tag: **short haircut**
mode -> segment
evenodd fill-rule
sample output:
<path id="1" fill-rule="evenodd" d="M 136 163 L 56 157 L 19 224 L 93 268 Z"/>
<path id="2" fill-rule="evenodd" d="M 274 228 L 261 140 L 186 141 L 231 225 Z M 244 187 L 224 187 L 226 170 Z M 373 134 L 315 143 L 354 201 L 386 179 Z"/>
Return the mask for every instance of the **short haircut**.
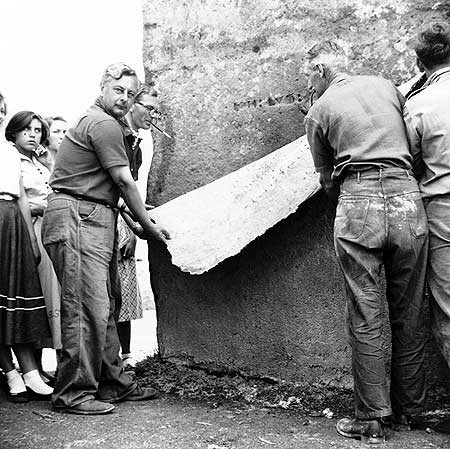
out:
<path id="1" fill-rule="evenodd" d="M 67 119 L 66 121 L 62 116 L 51 116 L 49 117 L 45 117 L 44 119 L 48 125 L 49 130 L 49 134 L 48 138 L 44 141 L 40 142 L 45 146 L 47 146 L 51 143 L 49 141 L 50 133 L 50 129 L 54 121 L 61 121 L 67 123 Z"/>
<path id="2" fill-rule="evenodd" d="M 61 121 L 67 123 L 67 119 L 66 121 L 62 116 L 52 116 L 48 117 L 45 117 L 44 119 L 47 123 L 49 127 L 50 128 L 54 121 Z"/>
<path id="3" fill-rule="evenodd" d="M 100 86 L 102 89 L 110 80 L 114 79 L 118 80 L 124 76 L 135 76 L 139 83 L 137 76 L 136 71 L 126 64 L 122 62 L 111 64 L 105 69 L 101 79 Z"/>
<path id="4" fill-rule="evenodd" d="M 419 60 L 426 69 L 432 69 L 436 66 L 450 62 L 450 30 L 448 25 L 442 22 L 435 22 L 426 29 L 422 31 L 418 34 L 417 42 L 414 49 Z"/>
<path id="5" fill-rule="evenodd" d="M 346 67 L 348 62 L 348 58 L 343 48 L 335 42 L 327 40 L 327 41 L 320 42 L 312 46 L 306 53 L 306 59 L 308 63 L 322 63 L 330 67 Z"/>
<path id="6" fill-rule="evenodd" d="M 49 128 L 46 121 L 39 115 L 31 111 L 20 111 L 13 116 L 8 123 L 5 130 L 5 136 L 7 140 L 14 143 L 16 134 L 21 131 L 27 128 L 30 124 L 33 119 L 37 119 L 41 123 L 42 127 L 42 131 L 40 143 L 43 144 L 47 140 L 49 133 Z"/>
<path id="7" fill-rule="evenodd" d="M 139 89 L 136 95 L 135 100 L 136 101 L 141 101 L 143 97 L 147 95 L 150 96 L 157 98 L 158 94 L 157 90 L 153 87 L 146 84 L 142 84 Z"/>

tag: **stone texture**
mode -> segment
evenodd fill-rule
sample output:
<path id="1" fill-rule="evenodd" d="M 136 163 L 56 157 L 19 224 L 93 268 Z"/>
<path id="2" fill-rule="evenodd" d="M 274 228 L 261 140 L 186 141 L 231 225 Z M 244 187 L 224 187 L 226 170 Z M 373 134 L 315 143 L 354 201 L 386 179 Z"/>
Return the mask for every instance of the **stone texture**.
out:
<path id="1" fill-rule="evenodd" d="M 381 73 L 397 82 L 410 78 L 415 71 L 415 59 L 407 45 L 426 19 L 445 15 L 450 9 L 447 2 L 430 2 L 426 0 L 340 0 L 184 0 L 145 0 L 144 5 L 144 63 L 147 81 L 154 82 L 160 92 L 165 118 L 161 124 L 175 137 L 171 140 L 156 133 L 155 154 L 150 180 L 149 195 L 152 203 L 158 205 L 210 182 L 264 156 L 301 136 L 304 132 L 302 108 L 307 107 L 306 81 L 303 75 L 305 52 L 320 39 L 335 39 L 348 53 L 351 69 L 356 73 Z"/>
<path id="2" fill-rule="evenodd" d="M 301 205 L 298 211 L 276 225 L 251 243 L 237 255 L 226 260 L 202 275 L 190 275 L 171 264 L 170 255 L 162 245 L 151 243 L 150 258 L 152 278 L 158 319 L 158 339 L 160 354 L 163 358 L 183 359 L 198 364 L 241 371 L 254 375 L 265 375 L 299 382 L 306 381 L 349 382 L 349 349 L 345 343 L 344 304 L 339 268 L 334 257 L 332 239 L 333 213 L 321 191 Z"/>
<path id="3" fill-rule="evenodd" d="M 353 73 L 380 73 L 400 84 L 415 72 L 415 60 L 408 47 L 417 30 L 429 17 L 449 17 L 450 7 L 447 2 L 358 0 L 259 0 L 145 0 L 144 5 L 144 58 L 147 80 L 155 83 L 160 92 L 165 117 L 161 124 L 175 139 L 157 135 L 148 193 L 151 203 L 159 205 L 210 183 L 207 188 L 182 197 L 155 210 L 154 215 L 174 231 L 174 241 L 170 243 L 175 263 L 193 272 L 195 264 L 186 263 L 182 251 L 192 251 L 192 260 L 202 253 L 201 228 L 194 227 L 193 242 L 178 242 L 179 238 L 189 240 L 189 224 L 199 223 L 198 210 L 205 218 L 205 233 L 212 237 L 215 231 L 208 220 L 208 204 L 214 204 L 214 196 L 207 196 L 218 186 L 228 186 L 229 179 L 218 179 L 247 165 L 259 160 L 303 135 L 303 109 L 307 106 L 306 81 L 302 75 L 305 52 L 321 39 L 336 39 L 347 52 Z M 222 260 L 219 264 L 202 274 L 194 275 L 184 272 L 171 262 L 171 254 L 161 245 L 152 242 L 150 254 L 151 275 L 157 309 L 159 350 L 162 357 L 246 372 L 258 376 L 268 375 L 297 382 L 323 382 L 329 385 L 351 385 L 349 358 L 350 352 L 345 335 L 344 300 L 341 277 L 334 255 L 332 240 L 333 212 L 321 191 L 301 205 L 297 211 L 263 232 L 259 229 L 229 231 L 230 244 L 244 234 L 240 252 L 224 260 L 222 256 L 213 262 L 200 261 L 200 271 Z M 435 384 L 447 378 L 449 373 L 435 349 L 429 347 L 430 381 Z M 252 211 L 272 216 L 272 207 L 263 202 Z M 224 192 L 217 188 L 217 205 L 239 191 Z M 174 211 L 173 203 L 182 207 L 171 219 L 167 213 Z M 246 204 L 251 204 L 252 192 L 245 191 Z M 205 210 L 191 199 L 203 198 Z M 293 202 L 282 208 L 279 218 L 283 217 Z M 214 206 L 214 220 L 221 208 Z M 270 200 L 276 205 L 276 193 Z"/>

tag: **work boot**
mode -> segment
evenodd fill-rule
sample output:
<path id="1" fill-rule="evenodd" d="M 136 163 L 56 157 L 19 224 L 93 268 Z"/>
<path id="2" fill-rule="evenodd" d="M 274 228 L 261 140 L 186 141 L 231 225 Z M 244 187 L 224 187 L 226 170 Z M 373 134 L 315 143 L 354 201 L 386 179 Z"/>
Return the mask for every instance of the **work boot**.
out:
<path id="1" fill-rule="evenodd" d="M 154 389 L 150 387 L 142 387 L 138 385 L 131 392 L 127 392 L 117 397 L 102 397 L 101 400 L 107 403 L 116 403 L 130 401 L 141 401 L 150 400 L 158 398 L 158 392 Z"/>
<path id="2" fill-rule="evenodd" d="M 380 419 L 366 420 L 362 420 L 355 418 L 352 419 L 348 418 L 342 418 L 336 425 L 336 429 L 339 434 L 345 437 L 360 439 L 366 443 L 371 444 L 381 444 L 385 442 L 385 435 L 382 423 Z"/>
<path id="3" fill-rule="evenodd" d="M 450 434 L 450 418 L 446 418 L 438 422 L 434 428 L 435 431 L 438 432 L 448 434 Z"/>
<path id="4" fill-rule="evenodd" d="M 395 431 L 408 431 L 413 430 L 414 427 L 413 420 L 412 416 L 403 414 L 394 414 L 393 413 L 391 423 L 392 421 L 392 429 Z"/>
<path id="5" fill-rule="evenodd" d="M 433 427 L 434 421 L 428 420 L 425 417 L 418 414 L 411 415 L 409 414 L 403 414 L 393 413 L 393 415 L 388 417 L 382 418 L 382 422 L 385 427 L 389 427 L 396 431 L 427 430 L 425 429 Z M 450 420 L 449 423 L 450 426 Z"/>
<path id="6" fill-rule="evenodd" d="M 150 387 L 145 387 L 145 388 L 138 386 L 135 390 L 123 398 L 120 402 L 131 401 L 142 401 L 156 399 L 159 397 L 158 392 L 154 389 Z"/>
<path id="7" fill-rule="evenodd" d="M 65 406 L 57 406 L 53 405 L 52 408 L 53 411 L 61 413 L 67 413 L 81 415 L 100 415 L 112 413 L 115 408 L 114 405 L 93 399 L 92 399 L 71 407 Z"/>

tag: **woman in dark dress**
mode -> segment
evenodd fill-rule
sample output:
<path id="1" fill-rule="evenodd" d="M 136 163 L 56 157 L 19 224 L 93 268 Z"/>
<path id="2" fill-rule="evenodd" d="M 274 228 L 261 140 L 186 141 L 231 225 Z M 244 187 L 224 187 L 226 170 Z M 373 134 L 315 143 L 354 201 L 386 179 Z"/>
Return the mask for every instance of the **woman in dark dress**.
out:
<path id="1" fill-rule="evenodd" d="M 28 201 L 23 187 L 19 154 L 12 145 L 2 142 L 0 146 L 0 262 L 0 367 L 5 374 L 8 387 L 7 399 L 14 402 L 25 402 L 31 399 L 49 399 L 53 390 L 41 380 L 32 348 L 38 347 L 51 336 L 47 318 L 45 304 L 39 280 L 37 266 L 40 259 L 40 253 L 33 227 Z M 13 349 L 20 367 L 21 375 L 14 365 L 11 350 Z M 0 93 L 0 108 L 7 108 L 3 97 Z M 3 123 L 5 113 L 0 115 Z"/>

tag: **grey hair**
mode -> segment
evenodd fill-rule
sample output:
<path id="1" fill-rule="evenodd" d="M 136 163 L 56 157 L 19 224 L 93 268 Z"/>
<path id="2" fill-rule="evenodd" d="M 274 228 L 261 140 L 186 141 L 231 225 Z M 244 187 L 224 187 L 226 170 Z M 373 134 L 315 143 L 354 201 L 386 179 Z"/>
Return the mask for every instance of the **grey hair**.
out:
<path id="1" fill-rule="evenodd" d="M 101 89 L 113 79 L 117 80 L 125 76 L 135 76 L 139 83 L 137 76 L 136 71 L 126 64 L 122 62 L 111 64 L 106 67 L 101 79 L 100 85 Z"/>

